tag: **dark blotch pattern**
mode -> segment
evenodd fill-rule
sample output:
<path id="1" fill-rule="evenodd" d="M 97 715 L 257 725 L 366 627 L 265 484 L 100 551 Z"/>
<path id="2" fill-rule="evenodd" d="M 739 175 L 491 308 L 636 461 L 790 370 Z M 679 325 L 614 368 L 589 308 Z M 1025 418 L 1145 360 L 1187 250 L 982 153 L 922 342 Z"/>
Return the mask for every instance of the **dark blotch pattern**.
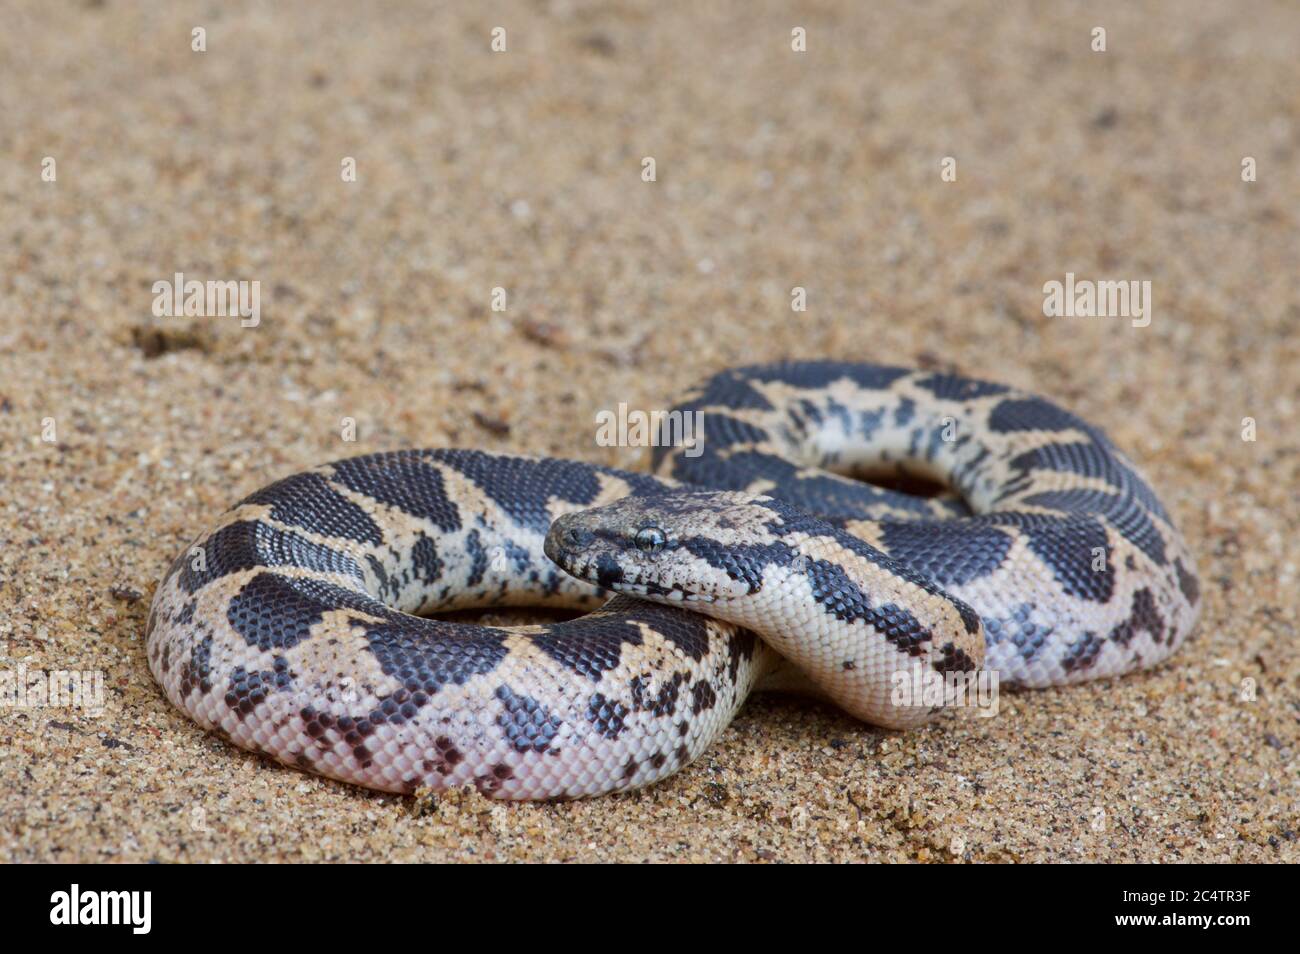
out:
<path id="1" fill-rule="evenodd" d="M 608 589 L 612 588 L 623 579 L 623 570 L 621 565 L 614 555 L 603 551 L 598 557 L 595 564 L 596 580 L 601 587 Z"/>
<path id="2" fill-rule="evenodd" d="M 1040 398 L 1019 398 L 1001 402 L 990 416 L 990 428 L 996 432 L 1063 430 L 1078 432 L 1080 440 L 1050 443 L 1025 452 L 1007 462 L 1012 471 L 1019 473 L 1003 487 L 1002 500 L 1021 492 L 1030 485 L 1032 472 L 1042 470 L 1070 473 L 1106 482 L 1115 490 L 1114 494 L 1086 488 L 1038 493 L 1026 498 L 1024 503 L 1104 520 L 1157 565 L 1165 565 L 1167 559 L 1163 537 L 1152 522 L 1152 515 L 1168 523 L 1168 516 L 1151 488 L 1115 452 L 1111 443 L 1101 430 Z M 1085 595 L 1090 599 L 1109 599 L 1109 590 L 1102 596 Z"/>
<path id="3" fill-rule="evenodd" d="M 391 694 L 380 699 L 379 703 L 364 717 L 366 722 L 375 726 L 385 724 L 400 725 L 410 720 L 429 700 L 429 694 L 423 691 L 404 686 Z"/>
<path id="4" fill-rule="evenodd" d="M 625 719 L 631 710 L 616 700 L 611 700 L 601 693 L 594 693 L 588 702 L 587 718 L 597 733 L 608 739 L 617 739 L 626 727 Z"/>
<path id="5" fill-rule="evenodd" d="M 824 361 L 792 361 L 750 366 L 735 369 L 734 373 L 740 377 L 763 382 L 780 381 L 803 389 L 823 389 L 837 381 L 847 379 L 863 390 L 884 390 L 900 379 L 912 373 L 911 369 L 854 362 Z"/>
<path id="6" fill-rule="evenodd" d="M 912 656 L 923 655 L 925 648 L 933 639 L 933 634 L 919 622 L 911 612 L 890 602 L 868 612 L 864 619 L 898 649 Z"/>
<path id="7" fill-rule="evenodd" d="M 979 665 L 965 652 L 950 642 L 945 644 L 940 648 L 937 660 L 932 668 L 941 673 L 962 672 L 970 672 L 979 669 Z"/>
<path id="8" fill-rule="evenodd" d="M 658 614 L 652 624 L 659 634 L 687 657 L 695 661 L 703 659 L 710 649 L 709 623 L 706 617 L 687 611 L 676 611 L 671 608 L 666 612 Z"/>
<path id="9" fill-rule="evenodd" d="M 1086 632 L 1075 641 L 1068 649 L 1062 661 L 1062 668 L 1068 673 L 1084 670 L 1094 666 L 1099 657 L 1104 641 L 1091 632 Z"/>
<path id="10" fill-rule="evenodd" d="M 474 780 L 475 787 L 484 795 L 492 796 L 502 788 L 504 782 L 512 778 L 514 774 L 513 769 L 505 763 L 498 763 L 486 774 L 477 776 Z"/>
<path id="11" fill-rule="evenodd" d="M 709 448 L 719 450 L 719 444 L 705 444 L 706 452 L 694 459 L 681 457 L 675 465 L 674 474 L 678 479 L 726 490 L 743 490 L 760 479 L 773 485 L 764 492 L 801 510 L 839 519 L 861 519 L 886 506 L 905 513 L 913 512 L 923 517 L 930 514 L 929 506 L 923 499 L 904 493 L 829 474 L 804 473 L 789 460 L 776 454 L 757 451 L 740 451 L 732 454 L 710 457 Z"/>
<path id="12" fill-rule="evenodd" d="M 1144 506 L 1134 498 L 1087 489 L 1041 492 L 1024 498 L 1024 504 L 1055 509 L 1070 513 L 1091 515 L 1104 519 L 1129 541 L 1160 567 L 1167 563 L 1163 538 L 1152 523 Z"/>
<path id="13" fill-rule="evenodd" d="M 183 626 L 187 626 L 191 624 L 194 618 L 196 607 L 196 601 L 192 599 L 184 603 L 180 609 L 172 616 L 171 621 L 174 625 Z"/>
<path id="14" fill-rule="evenodd" d="M 1088 517 L 1060 517 L 1030 513 L 1000 512 L 973 518 L 974 523 L 1014 527 L 1026 536 L 1030 549 L 1052 572 L 1055 579 L 1065 592 L 1078 598 L 1100 603 L 1108 602 L 1113 595 L 1115 582 L 1114 559 L 1106 529 L 1098 520 Z M 1100 569 L 1093 569 L 1098 547 L 1104 558 L 1098 562 Z"/>
<path id="15" fill-rule="evenodd" d="M 250 521 L 242 521 L 220 528 L 198 544 L 181 554 L 174 563 L 172 569 L 177 575 L 178 586 L 191 595 L 210 582 L 230 574 L 249 570 L 263 565 L 263 556 L 256 543 L 257 528 L 263 524 Z"/>
<path id="16" fill-rule="evenodd" d="M 436 545 L 433 539 L 422 534 L 415 542 L 412 552 L 412 562 L 416 579 L 426 584 L 434 582 L 441 576 L 443 565 L 438 555 Z"/>
<path id="17" fill-rule="evenodd" d="M 820 391 L 836 381 L 847 380 L 866 390 L 881 390 L 910 373 L 907 369 L 837 361 L 792 361 L 731 369 L 714 376 L 674 410 L 689 413 L 704 410 L 702 454 L 693 458 L 683 455 L 680 448 L 661 446 L 652 451 L 652 466 L 657 470 L 665 458 L 673 457 L 673 476 L 680 480 L 721 489 L 742 489 L 760 474 L 724 454 L 730 448 L 759 445 L 771 439 L 766 432 L 718 410 L 729 408 L 769 411 L 774 409 L 755 384 L 779 381 L 801 389 Z M 802 417 L 791 424 L 797 430 L 804 430 L 806 421 L 815 425 L 828 418 L 839 419 L 847 432 L 854 428 L 849 410 L 818 395 L 821 407 L 799 398 L 792 409 Z"/>
<path id="18" fill-rule="evenodd" d="M 882 542 L 890 556 L 912 567 L 941 586 L 962 585 L 993 573 L 1002 566 L 1013 542 L 1011 535 L 995 527 L 968 522 L 889 522 L 882 526 Z"/>
<path id="19" fill-rule="evenodd" d="M 966 401 L 1005 393 L 1009 390 L 1007 386 L 990 382 L 980 381 L 945 373 L 937 373 L 915 381 L 916 386 L 929 391 L 939 399 L 957 401 Z"/>
<path id="20" fill-rule="evenodd" d="M 182 699 L 196 690 L 203 694 L 211 691 L 211 651 L 213 639 L 211 635 L 207 635 L 192 649 L 189 659 L 182 664 L 179 688 Z"/>
<path id="21" fill-rule="evenodd" d="M 440 736 L 435 739 L 433 757 L 422 762 L 422 767 L 426 773 L 433 772 L 443 775 L 448 775 L 464 760 L 464 756 L 448 736 Z"/>
<path id="22" fill-rule="evenodd" d="M 804 571 L 811 585 L 813 598 L 836 618 L 847 622 L 860 621 L 872 626 L 903 651 L 916 656 L 923 652 L 922 645 L 932 639 L 932 633 L 905 609 L 892 605 L 877 607 L 837 563 L 821 560 L 805 560 Z M 706 536 L 683 539 L 680 545 L 747 586 L 751 594 L 761 589 L 763 568 L 773 565 L 790 567 L 800 554 L 781 541 L 763 545 L 725 546 Z M 980 620 L 972 608 L 945 593 L 932 581 L 856 538 L 839 531 L 831 531 L 845 546 L 912 582 L 929 593 L 941 596 L 956 608 L 967 632 L 979 632 Z M 805 515 L 792 512 L 783 503 L 773 508 L 788 519 L 777 529 L 787 533 L 797 528 L 825 534 L 830 529 L 814 522 Z"/>
<path id="23" fill-rule="evenodd" d="M 1159 644 L 1164 637 L 1165 631 L 1164 621 L 1157 608 L 1154 597 L 1149 589 L 1143 588 L 1134 592 L 1129 618 L 1113 628 L 1109 635 L 1109 639 L 1125 647 L 1138 632 L 1148 632 L 1155 643 Z"/>
<path id="24" fill-rule="evenodd" d="M 288 660 L 282 656 L 275 656 L 272 670 L 248 672 L 243 666 L 236 667 L 231 676 L 224 699 L 226 703 L 242 720 L 267 698 L 270 693 L 292 689 L 294 676 L 290 671 Z"/>
<path id="25" fill-rule="evenodd" d="M 382 544 L 382 536 L 378 527 L 366 511 L 339 493 L 319 473 L 302 473 L 285 478 L 245 498 L 245 503 L 272 505 L 270 515 L 273 520 L 317 533 L 375 545 Z"/>
<path id="26" fill-rule="evenodd" d="M 729 545 L 707 536 L 685 537 L 678 542 L 680 547 L 726 573 L 731 579 L 745 584 L 749 593 L 759 592 L 763 584 L 763 570 L 769 566 L 789 566 L 798 553 L 781 541 L 770 544 Z"/>
<path id="27" fill-rule="evenodd" d="M 1009 616 L 1001 618 L 989 618 L 984 620 L 986 637 L 990 644 L 1009 642 L 1016 647 L 1019 654 L 1027 661 L 1032 660 L 1038 653 L 1054 630 L 1051 626 L 1035 623 L 1031 617 L 1035 607 L 1028 603 L 1022 603 Z"/>
<path id="28" fill-rule="evenodd" d="M 585 617 L 575 620 L 554 624 L 548 627 L 546 632 L 530 637 L 536 646 L 566 668 L 582 676 L 598 681 L 603 673 L 617 666 L 621 658 L 624 645 L 641 646 L 643 641 L 640 630 L 629 620 L 618 620 L 600 617 Z"/>
<path id="29" fill-rule="evenodd" d="M 308 637 L 312 626 L 319 622 L 326 611 L 344 609 L 367 614 L 385 622 L 377 623 L 354 620 L 352 626 L 365 630 L 366 641 L 384 673 L 401 681 L 408 693 L 435 694 L 444 684 L 462 684 L 472 676 L 491 673 L 505 656 L 505 632 L 491 627 L 414 617 L 393 610 L 369 596 L 312 579 L 289 579 L 265 572 L 252 579 L 232 601 L 227 616 L 233 628 L 250 644 L 264 650 L 290 648 Z"/>
<path id="30" fill-rule="evenodd" d="M 547 750 L 564 723 L 534 698 L 513 692 L 509 686 L 503 684 L 497 688 L 495 696 L 502 703 L 503 711 L 497 718 L 497 724 L 501 727 L 508 742 L 520 753 L 527 752 L 543 753 Z"/>
<path id="31" fill-rule="evenodd" d="M 640 676 L 634 677 L 629 683 L 633 710 L 648 712 L 655 717 L 671 716 L 676 713 L 680 692 L 686 678 L 682 673 L 675 672 L 670 680 L 662 684 L 657 692 L 652 692 L 649 688 L 649 680 Z"/>
<path id="32" fill-rule="evenodd" d="M 472 529 L 465 537 L 465 549 L 470 558 L 470 567 L 466 581 L 466 586 L 471 589 L 480 585 L 489 567 L 489 562 L 487 552 L 482 544 L 478 529 Z"/>
<path id="33" fill-rule="evenodd" d="M 276 574 L 264 572 L 252 578 L 231 601 L 227 611 L 227 618 L 233 629 L 243 637 L 248 644 L 263 650 L 291 648 L 308 637 L 313 626 L 320 622 L 329 604 L 302 590 L 301 581 L 294 581 Z M 331 595 L 327 589 L 322 595 Z"/>
<path id="34" fill-rule="evenodd" d="M 1050 430 L 1059 431 L 1078 430 L 1090 436 L 1099 443 L 1110 444 L 1101 431 L 1071 413 L 1044 399 L 1036 397 L 1018 397 L 1001 402 L 992 412 L 989 419 L 989 428 L 996 433 L 1007 433 L 1021 431 Z"/>
<path id="35" fill-rule="evenodd" d="M 661 445 L 652 449 L 652 465 L 656 467 L 663 458 L 674 455 L 672 476 L 679 480 L 720 489 L 742 490 L 753 478 L 747 475 L 743 466 L 729 464 L 725 451 L 738 445 L 753 445 L 762 443 L 770 439 L 767 431 L 716 411 L 705 414 L 702 420 L 702 432 L 697 435 L 699 454 L 693 458 L 680 453 L 681 448 L 669 445 Z M 674 409 L 692 415 L 704 409 L 689 403 Z"/>
<path id="36" fill-rule="evenodd" d="M 911 566 L 885 553 L 861 539 L 794 508 L 784 501 L 774 500 L 765 504 L 778 519 L 767 525 L 778 536 L 801 532 L 819 535 L 831 535 L 845 548 L 931 594 L 946 600 L 956 609 L 968 633 L 979 631 L 980 619 L 972 608 L 943 590 L 935 581 Z"/>
<path id="37" fill-rule="evenodd" d="M 873 611 L 872 603 L 868 596 L 852 581 L 838 564 L 818 560 L 808 562 L 805 575 L 811 585 L 813 598 L 835 617 L 843 621 L 868 621 Z"/>
<path id="38" fill-rule="evenodd" d="M 695 408 L 720 407 L 742 410 L 773 411 L 771 403 L 755 388 L 745 368 L 736 368 L 716 374 L 695 391 L 689 404 Z"/>
<path id="39" fill-rule="evenodd" d="M 691 688 L 692 703 L 691 710 L 694 715 L 698 715 L 714 706 L 717 698 L 716 694 L 712 686 L 707 680 L 700 679 Z"/>
<path id="40" fill-rule="evenodd" d="M 639 496 L 662 492 L 665 488 L 663 483 L 652 475 L 596 467 L 578 462 L 547 458 L 537 459 L 504 457 L 473 450 L 451 449 L 427 452 L 428 456 L 458 471 L 473 482 L 519 525 L 544 534 L 551 523 L 547 505 L 550 500 L 557 499 L 578 505 L 589 504 L 600 491 L 599 473 L 606 473 L 620 478 L 628 483 L 633 494 Z"/>
<path id="41" fill-rule="evenodd" d="M 752 661 L 759 638 L 749 630 L 740 629 L 735 631 L 728 641 L 728 673 L 730 681 L 734 685 L 738 675 L 740 666 L 744 663 Z"/>
<path id="42" fill-rule="evenodd" d="M 912 399 L 904 397 L 900 399 L 894 415 L 894 420 L 893 422 L 896 427 L 902 427 L 908 425 L 916 417 L 916 404 Z"/>
<path id="43" fill-rule="evenodd" d="M 399 680 L 408 691 L 433 696 L 448 684 L 462 685 L 471 678 L 492 673 L 506 656 L 506 632 L 491 627 L 442 621 L 426 621 L 424 626 L 405 621 L 366 627 L 365 635 L 371 651 L 386 674 Z"/>
<path id="44" fill-rule="evenodd" d="M 351 556 L 313 542 L 295 533 L 278 529 L 266 523 L 251 521 L 239 521 L 218 529 L 201 543 L 202 559 L 187 552 L 180 559 L 179 586 L 191 595 L 207 583 L 231 574 L 265 566 L 299 567 L 350 576 L 360 581 L 364 579 L 362 571 Z"/>
<path id="45" fill-rule="evenodd" d="M 334 479 L 351 490 L 364 494 L 414 517 L 425 519 L 444 532 L 451 532 L 461 528 L 461 519 L 457 505 L 447 496 L 442 474 L 426 462 L 425 454 L 415 451 L 400 451 L 347 459 L 333 463 Z"/>
<path id="46" fill-rule="evenodd" d="M 1124 502 L 1134 501 L 1142 508 L 1168 522 L 1168 516 L 1152 490 L 1134 471 L 1116 456 L 1109 441 L 1097 429 L 1089 427 L 1094 436 L 1091 441 L 1047 444 L 1018 455 L 1009 462 L 1010 469 L 1025 473 L 1038 469 L 1069 473 L 1102 480 L 1111 485 Z"/>

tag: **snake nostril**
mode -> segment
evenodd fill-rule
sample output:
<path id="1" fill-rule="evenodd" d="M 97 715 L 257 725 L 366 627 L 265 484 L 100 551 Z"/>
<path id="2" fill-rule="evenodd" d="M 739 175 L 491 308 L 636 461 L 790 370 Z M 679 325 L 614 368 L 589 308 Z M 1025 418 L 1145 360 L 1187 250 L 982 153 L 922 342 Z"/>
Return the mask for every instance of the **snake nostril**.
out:
<path id="1" fill-rule="evenodd" d="M 575 526 L 568 528 L 565 532 L 565 541 L 568 546 L 577 549 L 581 549 L 587 546 L 591 542 L 593 534 L 585 528 Z"/>

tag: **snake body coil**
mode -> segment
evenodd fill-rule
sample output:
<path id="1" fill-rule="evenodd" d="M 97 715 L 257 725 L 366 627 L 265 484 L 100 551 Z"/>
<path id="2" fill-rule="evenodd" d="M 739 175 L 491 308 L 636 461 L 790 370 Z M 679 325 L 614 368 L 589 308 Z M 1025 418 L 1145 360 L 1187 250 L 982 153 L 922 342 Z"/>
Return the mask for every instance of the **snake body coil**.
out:
<path id="1" fill-rule="evenodd" d="M 291 765 L 366 787 L 399 792 L 473 784 L 494 797 L 521 799 L 583 796 L 646 785 L 683 767 L 710 745 L 757 683 L 805 684 L 863 719 L 900 729 L 929 719 L 935 706 L 900 702 L 891 691 L 900 671 L 955 674 L 994 669 L 1003 684 L 1042 687 L 1113 675 L 1160 662 L 1178 648 L 1197 618 L 1198 583 L 1186 545 L 1147 483 L 1099 430 L 1039 397 L 955 375 L 838 362 L 798 362 L 723 371 L 690 394 L 677 410 L 699 412 L 704 431 L 698 448 L 657 447 L 652 476 L 575 462 L 451 450 L 399 451 L 348 459 L 283 479 L 236 504 L 176 559 L 156 591 L 146 633 L 149 665 L 169 699 L 207 729 Z M 545 625 L 493 628 L 424 617 L 488 605 L 593 609 L 586 617 Z M 925 499 L 861 482 L 860 477 L 938 480 L 955 492 Z"/>

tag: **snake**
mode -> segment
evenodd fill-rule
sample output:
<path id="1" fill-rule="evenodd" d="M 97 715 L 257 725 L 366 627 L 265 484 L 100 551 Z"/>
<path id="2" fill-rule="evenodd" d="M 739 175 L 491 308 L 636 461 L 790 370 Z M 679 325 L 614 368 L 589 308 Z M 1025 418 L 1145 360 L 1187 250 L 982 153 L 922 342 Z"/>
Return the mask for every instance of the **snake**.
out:
<path id="1" fill-rule="evenodd" d="M 1158 665 L 1178 649 L 1196 623 L 1200 585 L 1189 548 L 1148 483 L 1102 431 L 1041 396 L 951 372 L 822 359 L 727 368 L 689 391 L 659 422 L 694 422 L 689 440 L 650 435 L 650 466 L 643 473 L 577 461 L 458 448 L 386 451 L 341 460 L 289 476 L 254 492 L 211 522 L 165 571 L 152 600 L 146 630 L 147 661 L 166 698 L 205 730 L 289 766 L 370 789 L 407 794 L 473 788 L 493 799 L 540 800 L 584 797 L 647 786 L 683 769 L 722 734 L 753 689 L 808 692 L 883 730 L 911 729 L 970 701 L 962 689 L 981 677 L 1011 689 L 1061 686 Z M 553 620 L 496 626 L 460 611 L 504 607 L 552 609 Z"/>

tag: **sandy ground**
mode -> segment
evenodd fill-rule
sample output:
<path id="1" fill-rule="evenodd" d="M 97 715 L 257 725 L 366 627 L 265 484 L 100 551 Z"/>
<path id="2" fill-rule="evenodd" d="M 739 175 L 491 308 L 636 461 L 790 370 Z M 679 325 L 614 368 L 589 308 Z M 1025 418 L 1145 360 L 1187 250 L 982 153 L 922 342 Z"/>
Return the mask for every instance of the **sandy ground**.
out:
<path id="1" fill-rule="evenodd" d="M 105 711 L 9 706 L 0 715 L 0 858 L 7 860 L 1136 860 L 1296 861 L 1300 654 L 1296 653 L 1300 373 L 1300 85 L 1295 4 L 807 3 L 795 15 L 774 4 L 528 2 L 486 8 L 353 3 L 149 5 L 110 0 L 82 4 L 6 3 L 0 58 L 0 669 L 102 671 Z M 1205 595 L 1200 629 L 1170 665 L 1122 680 L 1005 697 L 997 719 L 946 718 L 909 735 L 876 731 L 811 702 L 756 697 L 717 744 L 690 769 L 647 791 L 580 803 L 509 807 L 466 793 L 416 805 L 280 768 L 204 734 L 163 699 L 146 666 L 141 634 L 157 577 L 201 522 L 267 481 L 331 458 L 412 445 L 465 445 L 644 467 L 642 449 L 597 447 L 592 419 L 600 408 L 665 408 L 687 385 L 728 364 L 789 357 L 835 356 L 952 368 L 1044 392 L 1106 428 L 1144 467 L 1197 550 Z M 154 317 L 153 284 L 174 275 L 260 281 L 260 320 Z M 1043 284 L 1066 275 L 1152 282 L 1151 319 L 1044 317 Z M 1090 50 L 1093 26 L 1107 28 L 1107 51 Z M 807 52 L 791 50 L 791 29 L 807 29 Z M 792 287 L 807 289 L 807 311 L 791 310 Z M 490 50 L 495 26 L 506 28 L 506 53 Z M 191 50 L 193 27 L 206 28 L 206 52 Z M 956 159 L 957 181 L 942 181 L 942 158 Z M 507 290 L 506 311 L 491 310 L 493 288 Z"/>

